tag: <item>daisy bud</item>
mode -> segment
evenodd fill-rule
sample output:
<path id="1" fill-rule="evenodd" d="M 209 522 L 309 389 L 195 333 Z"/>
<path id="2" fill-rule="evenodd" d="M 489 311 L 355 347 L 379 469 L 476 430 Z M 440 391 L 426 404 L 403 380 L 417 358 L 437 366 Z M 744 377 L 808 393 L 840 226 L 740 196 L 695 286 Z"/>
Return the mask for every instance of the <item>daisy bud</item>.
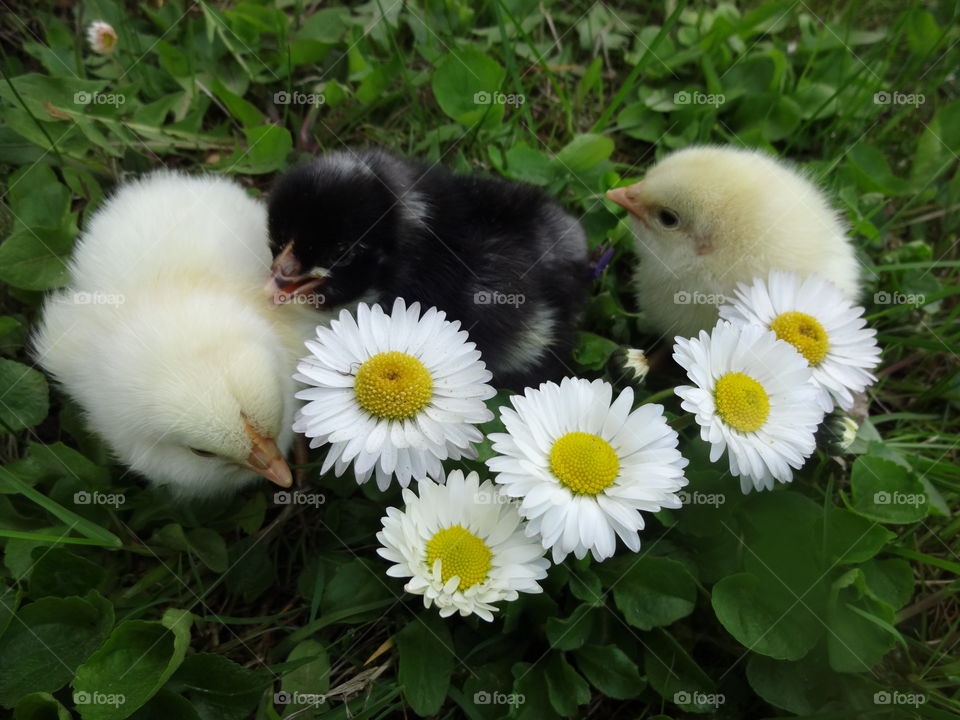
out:
<path id="1" fill-rule="evenodd" d="M 99 54 L 110 54 L 114 52 L 117 46 L 118 36 L 115 30 L 110 24 L 100 20 L 95 20 L 88 25 L 87 34 L 87 38 L 91 48 L 95 52 Z"/>

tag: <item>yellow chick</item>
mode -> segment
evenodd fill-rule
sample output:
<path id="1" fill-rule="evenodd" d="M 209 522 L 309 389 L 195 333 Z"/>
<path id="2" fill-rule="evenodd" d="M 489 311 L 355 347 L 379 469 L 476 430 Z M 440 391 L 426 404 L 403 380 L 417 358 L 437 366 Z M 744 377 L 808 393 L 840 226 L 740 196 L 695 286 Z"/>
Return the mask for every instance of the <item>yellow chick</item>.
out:
<path id="1" fill-rule="evenodd" d="M 36 359 L 83 408 L 89 425 L 106 441 L 119 460 L 148 479 L 182 496 L 207 496 L 233 492 L 261 476 L 284 488 L 291 484 L 291 472 L 283 456 L 292 443 L 296 385 L 292 375 L 305 338 L 311 336 L 318 320 L 308 307 L 272 307 L 262 290 L 262 279 L 270 265 L 265 208 L 234 182 L 220 177 L 159 172 L 122 186 L 92 217 L 72 256 L 69 285 L 48 297 L 34 342 Z"/>
<path id="2" fill-rule="evenodd" d="M 631 213 L 641 261 L 635 275 L 638 303 L 654 327 L 666 336 L 691 336 L 716 324 L 719 309 L 739 283 L 767 276 L 771 269 L 793 270 L 805 275 L 815 272 L 835 283 L 854 302 L 859 294 L 860 267 L 853 247 L 837 214 L 818 187 L 800 172 L 760 151 L 703 145 L 674 152 L 655 165 L 639 183 L 608 191 L 607 198 Z"/>

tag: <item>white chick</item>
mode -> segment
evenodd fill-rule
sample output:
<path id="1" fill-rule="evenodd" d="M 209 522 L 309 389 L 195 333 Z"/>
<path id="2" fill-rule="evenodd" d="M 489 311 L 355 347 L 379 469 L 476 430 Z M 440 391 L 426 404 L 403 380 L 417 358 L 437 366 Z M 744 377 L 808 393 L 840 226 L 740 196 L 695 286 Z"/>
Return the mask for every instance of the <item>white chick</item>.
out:
<path id="1" fill-rule="evenodd" d="M 700 329 L 709 329 L 718 320 L 718 308 L 740 282 L 750 283 L 755 277 L 766 277 L 772 268 L 797 271 L 803 275 L 815 272 L 834 282 L 854 302 L 858 297 L 860 269 L 853 247 L 838 216 L 820 190 L 800 172 L 762 152 L 725 147 L 701 146 L 674 152 L 655 165 L 640 183 L 608 191 L 607 198 L 630 211 L 641 261 L 635 275 L 638 303 L 657 330 L 667 336 L 695 336 Z"/>
<path id="2" fill-rule="evenodd" d="M 311 336 L 318 317 L 312 309 L 293 305 L 273 307 L 262 292 L 263 278 L 271 263 L 264 207 L 228 179 L 160 172 L 123 186 L 94 214 L 73 255 L 68 286 L 47 299 L 35 344 L 36 359 L 83 408 L 90 424 L 123 463 L 180 496 L 207 496 L 236 490 L 260 475 L 283 487 L 291 485 L 291 473 L 283 455 L 291 445 L 296 386 L 292 376 L 305 337 Z"/>

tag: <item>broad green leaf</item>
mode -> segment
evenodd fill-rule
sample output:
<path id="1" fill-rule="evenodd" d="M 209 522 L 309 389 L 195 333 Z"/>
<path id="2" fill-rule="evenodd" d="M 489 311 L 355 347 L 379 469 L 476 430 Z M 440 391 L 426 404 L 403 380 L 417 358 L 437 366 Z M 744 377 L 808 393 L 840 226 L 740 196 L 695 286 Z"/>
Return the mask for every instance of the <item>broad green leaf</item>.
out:
<path id="1" fill-rule="evenodd" d="M 612 354 L 619 346 L 613 341 L 599 335 L 582 330 L 578 335 L 578 340 L 573 352 L 574 361 L 588 369 L 597 370 L 602 369 Z"/>
<path id="2" fill-rule="evenodd" d="M 830 630 L 826 637 L 831 668 L 839 672 L 868 672 L 897 644 L 900 637 L 893 625 L 895 613 L 891 605 L 862 594 L 863 573 L 859 570 L 853 570 L 837 582 L 828 609 L 827 620 Z"/>
<path id="3" fill-rule="evenodd" d="M 645 688 L 646 682 L 640 675 L 637 665 L 621 649 L 614 645 L 586 645 L 573 653 L 577 667 L 590 682 L 595 687 L 604 695 L 615 699 L 624 700 L 635 697 Z"/>
<path id="4" fill-rule="evenodd" d="M 15 213 L 15 220 L 17 228 L 38 227 L 61 227 L 63 218 L 69 213 L 71 194 L 70 190 L 61 183 L 49 166 L 38 163 L 23 168 L 9 177 L 8 184 L 8 200 Z"/>
<path id="5" fill-rule="evenodd" d="M 710 677 L 670 633 L 660 630 L 644 635 L 644 665 L 648 682 L 665 700 L 680 706 L 685 710 L 693 712 L 715 712 L 717 708 L 714 684 Z"/>
<path id="6" fill-rule="evenodd" d="M 48 412 L 49 392 L 47 381 L 39 371 L 15 361 L 0 358 L 0 434 L 33 426 L 43 421 Z"/>
<path id="7" fill-rule="evenodd" d="M 225 720 L 244 720 L 252 714 L 264 690 L 273 682 L 273 675 L 264 668 L 254 670 L 245 668 L 224 656 L 211 653 L 196 653 L 186 657 L 165 687 L 189 698 L 190 703 L 202 718 Z"/>
<path id="8" fill-rule="evenodd" d="M 0 245 L 0 279 L 14 287 L 27 290 L 48 290 L 63 286 L 68 280 L 67 262 L 73 246 L 73 234 L 63 228 L 49 227 L 34 227 L 17 230 Z"/>
<path id="9" fill-rule="evenodd" d="M 810 615 L 802 611 L 800 602 L 781 587 L 771 585 L 748 573 L 739 573 L 725 578 L 715 584 L 712 594 L 712 604 L 718 619 L 727 631 L 751 651 L 779 659 L 797 660 L 803 657 L 818 641 L 822 628 Z"/>
<path id="10" fill-rule="evenodd" d="M 812 715 L 828 701 L 830 686 L 830 672 L 821 658 L 812 656 L 816 653 L 799 661 L 787 661 L 777 660 L 757 654 L 751 654 L 746 664 L 746 674 L 751 687 L 763 699 L 773 705 L 799 715 Z"/>
<path id="11" fill-rule="evenodd" d="M 511 718 L 518 720 L 553 720 L 559 716 L 555 712 L 550 701 L 543 664 L 517 663 L 512 668 L 512 672 L 515 679 L 512 695 L 517 701 L 521 696 L 524 700 L 511 709 Z M 479 701 L 489 700 L 497 688 L 482 688 L 472 699 Z M 502 713 L 492 715 L 494 717 L 502 717 Z"/>
<path id="12" fill-rule="evenodd" d="M 484 127 L 493 127 L 499 124 L 504 114 L 506 97 L 500 93 L 506 73 L 502 66 L 490 57 L 476 50 L 465 49 L 451 51 L 437 63 L 431 81 L 432 89 L 438 105 L 451 118 L 467 126 L 473 126 L 482 121 Z"/>
<path id="13" fill-rule="evenodd" d="M 51 694 L 44 692 L 38 692 L 24 696 L 17 704 L 14 709 L 13 720 L 73 720 L 70 712 L 55 698 Z"/>
<path id="14" fill-rule="evenodd" d="M 233 173 L 262 174 L 275 171 L 283 165 L 293 146 L 293 141 L 289 131 L 285 128 L 273 125 L 261 125 L 263 126 L 244 128 L 247 144 L 246 151 L 240 151 L 229 161 L 227 170 Z"/>
<path id="15" fill-rule="evenodd" d="M 937 21 L 932 14 L 918 7 L 914 7 L 906 13 L 906 19 L 905 23 L 908 45 L 912 53 L 919 56 L 926 56 L 932 52 L 941 34 L 941 30 Z"/>
<path id="16" fill-rule="evenodd" d="M 510 177 L 528 183 L 541 186 L 547 185 L 557 176 L 550 158 L 542 151 L 522 145 L 511 147 L 506 153 L 507 167 Z"/>
<path id="17" fill-rule="evenodd" d="M 434 613 L 426 612 L 408 623 L 395 637 L 399 653 L 398 679 L 403 689 L 404 696 L 415 713 L 424 716 L 432 715 L 439 711 L 446 697 L 454 666 L 453 643 L 446 623 Z"/>
<path id="18" fill-rule="evenodd" d="M 885 603 L 898 610 L 907 604 L 913 596 L 915 581 L 913 571 L 909 563 L 899 558 L 874 559 L 859 567 L 864 576 L 867 591 L 876 599 Z"/>
<path id="19" fill-rule="evenodd" d="M 561 652 L 553 652 L 544 662 L 546 680 L 550 702 L 556 712 L 563 717 L 572 717 L 577 711 L 578 706 L 586 704 L 590 701 L 591 693 L 587 683 L 566 660 Z"/>
<path id="20" fill-rule="evenodd" d="M 593 134 L 582 134 L 577 136 L 561 150 L 556 157 L 557 162 L 565 169 L 574 173 L 578 173 L 594 166 L 609 158 L 614 148 L 613 140 L 605 136 Z"/>
<path id="21" fill-rule="evenodd" d="M 643 630 L 668 625 L 692 613 L 696 599 L 696 584 L 683 564 L 670 559 L 649 557 L 638 558 L 627 555 L 600 567 L 599 572 L 611 587 L 616 605 L 628 623 Z"/>
<path id="22" fill-rule="evenodd" d="M 346 8 L 335 7 L 315 11 L 307 17 L 295 35 L 299 39 L 315 41 L 319 43 L 331 44 L 338 42 L 343 36 L 347 28 L 345 20 L 349 13 Z"/>
<path id="23" fill-rule="evenodd" d="M 391 597 L 390 592 L 383 582 L 377 568 L 363 560 L 358 559 L 338 567 L 333 576 L 326 581 L 320 606 L 321 616 L 343 610 L 355 608 L 360 605 Z M 361 621 L 369 615 L 354 616 L 353 621 Z"/>
<path id="24" fill-rule="evenodd" d="M 913 471 L 890 460 L 873 455 L 862 455 L 855 460 L 851 472 L 851 509 L 869 519 L 886 523 L 908 523 L 923 519 L 927 514 L 927 498 L 922 484 Z"/>
<path id="25" fill-rule="evenodd" d="M 30 573 L 29 582 L 30 596 L 39 598 L 46 595 L 59 596 L 82 595 L 90 590 L 98 589 L 104 578 L 105 572 L 101 566 L 63 548 L 36 548 L 33 554 L 38 557 Z"/>
<path id="26" fill-rule="evenodd" d="M 106 468 L 93 462 L 76 450 L 60 442 L 52 443 L 48 445 L 30 442 L 28 446 L 29 450 L 29 457 L 34 460 L 49 476 L 56 477 L 68 476 L 78 479 L 87 485 L 101 485 L 107 482 L 109 474 Z"/>
<path id="27" fill-rule="evenodd" d="M 170 609 L 166 612 L 162 621 L 129 620 L 117 626 L 103 645 L 78 668 L 73 683 L 74 694 L 83 693 L 122 697 L 124 702 L 118 704 L 92 703 L 79 705 L 82 720 L 122 720 L 147 702 L 168 680 L 183 661 L 190 639 L 190 615 L 186 611 Z"/>
<path id="28" fill-rule="evenodd" d="M 845 509 L 836 507 L 831 507 L 826 510 L 826 531 L 825 561 L 829 564 L 845 564 L 865 562 L 877 554 L 895 535 L 878 524 Z"/>
<path id="29" fill-rule="evenodd" d="M 294 697 L 294 705 L 296 694 L 311 696 L 324 695 L 330 689 L 330 661 L 326 650 L 322 643 L 312 639 L 308 639 L 297 644 L 286 658 L 289 663 L 311 657 L 310 661 L 285 673 L 282 679 L 282 690 Z M 291 710 L 305 705 L 294 706 Z"/>
<path id="30" fill-rule="evenodd" d="M 79 666 L 106 638 L 114 621 L 113 606 L 95 592 L 85 597 L 43 598 L 20 608 L 7 630 L 0 639 L 0 665 L 4 670 L 0 675 L 0 705 L 12 707 L 25 695 L 36 692 L 55 692 L 64 686 L 74 674 Z"/>
<path id="31" fill-rule="evenodd" d="M 594 624 L 594 609 L 589 605 L 580 605 L 566 618 L 549 617 L 546 622 L 546 636 L 552 648 L 559 650 L 570 650 L 582 646 L 589 638 L 592 632 Z"/>

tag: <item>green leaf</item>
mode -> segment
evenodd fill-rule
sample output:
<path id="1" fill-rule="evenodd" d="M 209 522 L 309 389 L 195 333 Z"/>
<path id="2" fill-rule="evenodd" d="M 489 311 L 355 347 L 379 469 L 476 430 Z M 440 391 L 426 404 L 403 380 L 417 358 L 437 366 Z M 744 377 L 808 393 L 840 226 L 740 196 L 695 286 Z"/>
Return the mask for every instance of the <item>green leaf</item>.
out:
<path id="1" fill-rule="evenodd" d="M 44 692 L 37 692 L 23 697 L 14 709 L 13 720 L 73 720 L 70 712 L 55 698 L 51 694 Z"/>
<path id="2" fill-rule="evenodd" d="M 375 568 L 369 562 L 358 559 L 352 562 L 341 565 L 325 585 L 320 606 L 322 616 L 344 610 L 355 608 L 360 605 L 391 597 L 390 592 L 385 586 Z M 353 616 L 352 621 L 359 622 L 364 620 L 370 614 Z"/>
<path id="3" fill-rule="evenodd" d="M 579 605 L 568 618 L 549 617 L 546 622 L 546 636 L 552 648 L 559 650 L 570 650 L 582 646 L 591 635 L 594 624 L 593 608 L 589 605 Z"/>
<path id="4" fill-rule="evenodd" d="M 614 148 L 613 140 L 605 136 L 593 134 L 582 134 L 577 136 L 557 154 L 556 159 L 561 166 L 573 173 L 577 173 L 592 167 L 609 158 Z"/>
<path id="5" fill-rule="evenodd" d="M 764 582 L 750 573 L 740 573 L 726 577 L 714 585 L 712 595 L 712 604 L 718 619 L 727 631 L 751 651 L 779 659 L 795 660 L 804 656 L 817 643 L 822 628 L 810 615 L 799 610 L 802 604 L 782 588 Z"/>
<path id="6" fill-rule="evenodd" d="M 554 711 L 550 701 L 544 670 L 541 664 L 533 665 L 529 663 L 515 663 L 512 668 L 512 672 L 515 679 L 512 696 L 516 699 L 523 698 L 523 702 L 516 705 L 510 716 L 514 720 L 552 720 L 558 716 Z M 479 691 L 490 695 L 491 688 L 484 688 Z M 493 717 L 501 717 L 499 714 Z"/>
<path id="7" fill-rule="evenodd" d="M 67 264 L 73 245 L 73 234 L 66 229 L 53 227 L 34 227 L 17 230 L 0 245 L 0 279 L 14 287 L 27 290 L 47 290 L 64 286 L 68 280 Z"/>
<path id="8" fill-rule="evenodd" d="M 99 588 L 105 576 L 105 570 L 99 565 L 62 548 L 36 548 L 33 553 L 39 556 L 30 573 L 30 593 L 32 597 L 82 595 L 90 590 Z"/>
<path id="9" fill-rule="evenodd" d="M 612 588 L 615 603 L 628 623 L 643 630 L 668 625 L 690 614 L 694 609 L 696 598 L 696 583 L 682 563 L 665 558 L 625 556 L 601 566 L 599 572 Z"/>
<path id="10" fill-rule="evenodd" d="M 166 688 L 188 697 L 192 706 L 202 718 L 222 720 L 245 720 L 253 713 L 263 692 L 273 682 L 273 675 L 265 669 L 250 670 L 223 656 L 210 653 L 197 653 L 186 657 L 169 681 Z"/>
<path id="11" fill-rule="evenodd" d="M 522 145 L 512 147 L 506 153 L 507 167 L 510 177 L 517 180 L 540 186 L 545 186 L 555 179 L 556 173 L 550 158 L 542 151 Z"/>
<path id="12" fill-rule="evenodd" d="M 66 475 L 77 479 L 86 484 L 95 486 L 105 484 L 109 477 L 109 472 L 105 467 L 98 465 L 77 451 L 60 442 L 51 443 L 47 445 L 32 442 L 28 444 L 29 455 L 49 476 L 58 478 Z"/>
<path id="13" fill-rule="evenodd" d="M 639 672 L 637 665 L 616 645 L 587 645 L 574 652 L 574 658 L 579 669 L 590 682 L 595 687 L 604 695 L 615 699 L 624 700 L 635 697 L 641 693 L 646 684 Z"/>
<path id="14" fill-rule="evenodd" d="M 874 559 L 860 566 L 860 570 L 864 575 L 867 591 L 876 599 L 890 605 L 894 610 L 898 610 L 907 604 L 913 596 L 915 581 L 913 571 L 909 563 L 898 558 Z"/>
<path id="15" fill-rule="evenodd" d="M 322 9 L 309 15 L 296 34 L 297 39 L 315 41 L 320 43 L 329 44 L 337 43 L 343 36 L 347 28 L 345 20 L 349 17 L 349 11 L 345 8 L 332 8 Z"/>
<path id="16" fill-rule="evenodd" d="M 451 51 L 437 63 L 430 83 L 438 105 L 451 118 L 467 126 L 473 126 L 481 122 L 487 128 L 497 126 L 504 115 L 505 105 L 497 101 L 506 73 L 502 66 L 490 57 L 476 50 L 465 49 Z"/>
<path id="17" fill-rule="evenodd" d="M 601 370 L 605 365 L 612 354 L 619 346 L 612 340 L 590 332 L 582 331 L 577 334 L 577 344 L 574 349 L 573 354 L 574 360 L 585 368 L 593 370 Z"/>
<path id="18" fill-rule="evenodd" d="M 836 582 L 828 609 L 827 620 L 830 629 L 827 638 L 830 667 L 839 672 L 867 672 L 882 660 L 901 638 L 893 626 L 895 615 L 893 608 L 889 605 L 863 594 L 864 576 L 860 570 L 852 570 Z"/>
<path id="19" fill-rule="evenodd" d="M 759 696 L 772 705 L 799 715 L 813 715 L 828 701 L 831 678 L 828 670 L 821 658 L 811 656 L 799 661 L 781 661 L 753 653 L 747 662 L 746 673 L 750 685 Z"/>
<path id="20" fill-rule="evenodd" d="M 47 416 L 49 405 L 49 389 L 46 379 L 39 371 L 15 361 L 0 358 L 0 434 L 23 429 L 40 423 Z"/>
<path id="21" fill-rule="evenodd" d="M 714 685 L 712 680 L 672 635 L 665 631 L 659 630 L 644 636 L 644 664 L 648 682 L 663 698 L 693 712 L 713 712 L 717 709 L 713 692 Z"/>
<path id="22" fill-rule="evenodd" d="M 399 655 L 398 679 L 403 689 L 404 696 L 417 715 L 428 716 L 437 713 L 445 700 L 454 666 L 452 642 L 447 625 L 433 613 L 424 613 L 397 632 L 396 639 Z"/>
<path id="23" fill-rule="evenodd" d="M 572 717 L 577 711 L 577 707 L 590 701 L 591 693 L 587 683 L 566 660 L 562 653 L 556 652 L 550 655 L 545 663 L 545 674 L 550 702 L 556 712 L 563 717 Z"/>
<path id="24" fill-rule="evenodd" d="M 231 115 L 238 120 L 243 127 L 250 127 L 264 124 L 264 115 L 252 104 L 226 87 L 218 77 L 210 77 L 210 89 L 223 104 Z"/>
<path id="25" fill-rule="evenodd" d="M 826 528 L 825 559 L 830 564 L 839 564 L 862 563 L 876 555 L 895 535 L 878 524 L 842 508 L 831 507 L 827 509 L 825 518 Z"/>
<path id="26" fill-rule="evenodd" d="M 238 151 L 228 162 L 228 170 L 232 173 L 263 174 L 276 171 L 284 164 L 293 146 L 293 141 L 289 131 L 285 128 L 273 125 L 265 125 L 257 127 L 244 128 L 244 132 L 247 142 L 247 151 Z"/>
<path id="27" fill-rule="evenodd" d="M 38 163 L 20 169 L 8 178 L 8 200 L 15 214 L 16 228 L 40 227 L 62 227 L 64 218 L 69 214 L 71 191 L 62 184 L 49 166 Z"/>
<path id="28" fill-rule="evenodd" d="M 92 697 L 94 693 L 124 698 L 120 704 L 92 703 L 79 705 L 82 720 L 120 720 L 127 717 L 153 697 L 183 662 L 190 638 L 190 614 L 182 610 L 171 609 L 166 611 L 161 622 L 138 620 L 129 620 L 117 626 L 103 645 L 78 668 L 73 682 L 74 694 L 85 693 Z"/>
<path id="29" fill-rule="evenodd" d="M 926 56 L 933 51 L 941 33 L 939 25 L 935 17 L 930 13 L 918 7 L 914 7 L 906 13 L 906 21 L 905 25 L 908 45 L 912 53 L 919 56 Z"/>
<path id="30" fill-rule="evenodd" d="M 287 657 L 288 662 L 298 661 L 308 657 L 312 660 L 289 671 L 283 676 L 282 683 L 283 691 L 291 694 L 322 695 L 328 691 L 330 686 L 330 662 L 325 646 L 316 640 L 309 639 L 303 641 L 296 645 Z M 287 708 L 292 710 L 303 705 Z"/>
<path id="31" fill-rule="evenodd" d="M 852 510 L 866 518 L 880 522 L 905 524 L 923 519 L 927 514 L 927 499 L 922 485 L 913 471 L 890 460 L 872 455 L 863 455 L 854 460 L 851 475 Z"/>
<path id="32" fill-rule="evenodd" d="M 85 597 L 42 598 L 19 609 L 7 630 L 0 639 L 0 665 L 5 669 L 0 675 L 0 705 L 11 707 L 23 696 L 35 692 L 55 692 L 66 684 L 80 665 L 105 639 L 114 621 L 113 606 L 95 592 Z"/>

